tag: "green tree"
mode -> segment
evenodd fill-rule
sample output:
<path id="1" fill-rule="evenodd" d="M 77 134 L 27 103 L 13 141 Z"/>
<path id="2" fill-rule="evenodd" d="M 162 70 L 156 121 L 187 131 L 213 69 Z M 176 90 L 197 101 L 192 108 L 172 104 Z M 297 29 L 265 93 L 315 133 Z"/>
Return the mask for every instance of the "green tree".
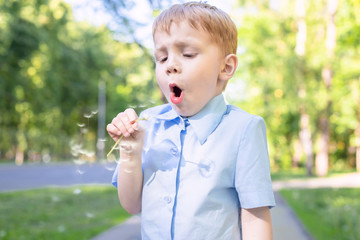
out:
<path id="1" fill-rule="evenodd" d="M 359 50 L 358 33 L 359 20 L 356 16 L 359 11 L 358 5 L 359 1 L 351 0 L 342 1 L 335 16 L 330 14 L 330 19 L 326 12 L 326 2 L 320 1 L 306 1 L 305 10 L 306 14 L 296 14 L 295 10 L 299 10 L 299 1 L 284 1 L 278 7 L 270 7 L 267 1 L 247 1 L 243 8 L 244 12 L 239 29 L 240 50 L 239 55 L 239 72 L 237 77 L 245 83 L 245 96 L 237 102 L 239 106 L 251 112 L 262 115 L 268 124 L 270 154 L 274 168 L 288 168 L 292 166 L 303 165 L 305 159 L 301 151 L 306 150 L 310 164 L 313 160 L 312 152 L 329 155 L 328 163 L 332 168 L 347 167 L 354 167 L 355 152 L 359 149 L 358 127 L 359 121 L 358 115 L 359 109 L 359 72 L 355 65 L 359 60 L 357 54 Z M 331 42 L 326 36 L 328 24 L 333 24 L 337 25 L 336 43 L 332 38 L 332 44 L 336 47 L 330 55 L 326 53 L 326 42 Z M 323 140 L 325 148 L 320 149 L 318 144 L 311 146 L 306 149 L 299 151 L 299 140 L 304 133 L 307 128 L 307 141 Z M 299 41 L 301 24 L 305 25 L 305 41 L 299 45 Z M 324 83 L 324 79 L 329 83 L 328 69 L 331 74 L 331 85 Z"/>
<path id="2" fill-rule="evenodd" d="M 70 7 L 61 1 L 55 0 L 31 0 L 27 1 L 4 1 L 0 2 L 0 120 L 0 158 L 14 159 L 20 164 L 26 159 L 38 161 L 46 155 L 51 155 L 54 159 L 69 158 L 74 149 L 70 149 L 69 142 L 83 141 L 83 150 L 89 147 L 94 148 L 96 136 L 96 121 L 94 116 L 97 112 L 98 88 L 98 81 L 106 81 L 108 86 L 107 91 L 108 104 L 109 108 L 107 121 L 110 121 L 115 114 L 127 106 L 144 102 L 149 103 L 151 99 L 160 99 L 155 88 L 154 78 L 151 70 L 153 63 L 144 50 L 134 43 L 124 43 L 114 40 L 112 32 L 104 26 L 100 27 L 94 27 L 82 22 L 76 22 L 73 18 Z M 94 159 L 94 155 L 87 152 L 88 158 Z"/>

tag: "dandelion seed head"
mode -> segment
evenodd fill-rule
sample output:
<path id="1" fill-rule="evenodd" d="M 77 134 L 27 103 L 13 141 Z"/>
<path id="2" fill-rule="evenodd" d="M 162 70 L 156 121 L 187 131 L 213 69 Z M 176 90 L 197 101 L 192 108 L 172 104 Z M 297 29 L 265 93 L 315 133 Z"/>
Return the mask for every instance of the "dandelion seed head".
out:
<path id="1" fill-rule="evenodd" d="M 115 154 L 110 154 L 108 158 L 107 157 L 108 161 L 109 162 L 115 162 L 116 160 Z"/>

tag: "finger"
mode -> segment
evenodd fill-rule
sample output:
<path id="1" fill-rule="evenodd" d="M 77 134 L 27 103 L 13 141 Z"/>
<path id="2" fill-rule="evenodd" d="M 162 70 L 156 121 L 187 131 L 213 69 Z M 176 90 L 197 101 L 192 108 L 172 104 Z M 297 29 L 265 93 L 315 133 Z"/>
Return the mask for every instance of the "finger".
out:
<path id="1" fill-rule="evenodd" d="M 125 129 L 126 132 L 123 132 L 124 136 L 124 137 L 128 137 L 135 131 L 131 125 L 131 123 L 128 116 L 124 111 L 120 116 L 120 120 L 122 124 L 122 125 Z"/>
<path id="2" fill-rule="evenodd" d="M 114 125 L 110 123 L 110 124 L 107 125 L 106 129 L 111 138 L 115 141 L 117 141 L 121 135 L 121 133 L 118 128 Z"/>
<path id="3" fill-rule="evenodd" d="M 127 129 L 127 130 L 130 134 L 134 132 L 135 131 L 133 126 L 132 124 L 135 119 L 137 119 L 137 115 L 133 109 L 126 109 L 124 112 L 124 117 L 122 119 L 123 123 Z"/>
<path id="4" fill-rule="evenodd" d="M 123 118 L 128 117 L 124 116 L 124 115 L 123 111 L 122 113 L 119 113 L 118 116 L 113 119 L 112 124 L 118 129 L 119 133 L 119 135 L 122 134 L 126 137 L 128 137 L 130 135 L 129 132 L 128 132 L 126 127 L 123 122 Z"/>
<path id="5" fill-rule="evenodd" d="M 128 116 L 130 123 L 133 129 L 138 130 L 138 125 L 136 121 L 138 118 L 138 116 L 134 110 L 129 108 L 130 109 L 126 109 L 125 112 Z"/>

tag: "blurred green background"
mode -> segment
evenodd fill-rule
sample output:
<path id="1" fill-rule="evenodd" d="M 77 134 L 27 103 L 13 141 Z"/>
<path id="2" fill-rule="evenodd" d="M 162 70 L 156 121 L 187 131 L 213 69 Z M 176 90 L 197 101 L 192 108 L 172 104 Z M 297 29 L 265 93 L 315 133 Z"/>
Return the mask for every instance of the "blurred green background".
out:
<path id="1" fill-rule="evenodd" d="M 19 165 L 27 162 L 86 161 L 94 162 L 102 159 L 113 143 L 105 133 L 105 123 L 109 123 L 117 113 L 129 107 L 135 108 L 137 112 L 164 102 L 155 80 L 151 48 L 145 42 L 151 40 L 151 33 L 141 39 L 137 31 L 147 25 L 143 22 L 137 22 L 130 9 L 145 8 L 149 10 L 148 23 L 163 9 L 175 1 L 144 1 L 147 6 L 139 6 L 136 1 L 124 1 L 106 0 L 99 1 L 102 10 L 110 19 L 110 23 L 95 25 L 86 21 L 80 21 L 75 18 L 70 3 L 58 0 L 0 0 L 0 158 L 2 162 L 15 162 Z M 299 169 L 306 175 L 327 175 L 328 171 L 353 171 L 360 166 L 360 0 L 316 0 L 312 1 L 296 0 L 269 0 L 238 1 L 226 1 L 226 10 L 238 25 L 239 41 L 238 53 L 239 65 L 236 75 L 230 82 L 225 93 L 229 102 L 251 113 L 260 115 L 266 120 L 272 171 L 277 172 Z"/>

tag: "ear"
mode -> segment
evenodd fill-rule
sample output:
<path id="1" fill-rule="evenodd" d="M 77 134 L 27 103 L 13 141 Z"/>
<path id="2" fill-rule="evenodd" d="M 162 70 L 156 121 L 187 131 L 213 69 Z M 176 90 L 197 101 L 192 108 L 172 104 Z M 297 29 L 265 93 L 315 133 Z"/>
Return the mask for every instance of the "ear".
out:
<path id="1" fill-rule="evenodd" d="M 237 68 L 238 64 L 238 60 L 236 55 L 234 54 L 228 54 L 225 58 L 219 74 L 219 80 L 224 81 L 228 81 L 234 74 Z"/>

